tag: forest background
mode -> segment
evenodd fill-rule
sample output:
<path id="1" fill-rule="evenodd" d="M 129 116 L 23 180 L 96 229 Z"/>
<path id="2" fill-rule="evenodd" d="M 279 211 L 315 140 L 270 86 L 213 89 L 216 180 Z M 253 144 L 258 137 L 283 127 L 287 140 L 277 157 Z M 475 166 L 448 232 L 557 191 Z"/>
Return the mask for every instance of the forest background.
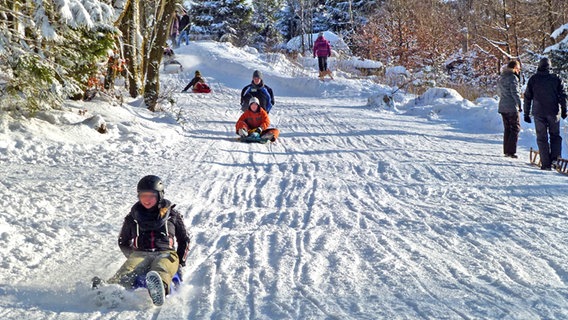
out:
<path id="1" fill-rule="evenodd" d="M 161 99 L 168 99 L 167 94 L 160 91 L 159 71 L 164 48 L 169 42 L 171 21 L 185 11 L 190 18 L 189 33 L 192 40 L 206 39 L 230 42 L 237 46 L 251 46 L 262 52 L 280 52 L 292 59 L 310 54 L 313 33 L 330 30 L 340 36 L 350 48 L 335 53 L 337 58 L 356 56 L 381 62 L 385 68 L 377 70 L 360 70 L 359 77 L 373 74 L 378 81 L 384 81 L 385 69 L 402 66 L 408 71 L 408 81 L 396 84 L 409 92 L 420 93 L 430 87 L 441 86 L 453 88 L 469 99 L 495 93 L 495 82 L 503 65 L 512 59 L 520 60 L 523 67 L 523 84 L 535 70 L 536 63 L 543 55 L 551 58 L 556 72 L 566 79 L 568 75 L 568 2 L 560 0 L 409 0 L 355 1 L 320 0 L 316 1 L 281 0 L 252 1 L 248 0 L 186 1 L 156 0 L 60 0 L 38 1 L 0 0 L 0 109 L 30 113 L 61 106 L 66 98 L 82 99 L 90 88 L 99 87 L 118 100 L 123 93 L 135 97 L 142 95 L 149 110 L 156 110 Z M 292 52 L 286 48 L 286 41 L 302 35 L 302 52 Z M 118 95 L 113 89 L 115 77 L 124 77 L 126 90 Z"/>

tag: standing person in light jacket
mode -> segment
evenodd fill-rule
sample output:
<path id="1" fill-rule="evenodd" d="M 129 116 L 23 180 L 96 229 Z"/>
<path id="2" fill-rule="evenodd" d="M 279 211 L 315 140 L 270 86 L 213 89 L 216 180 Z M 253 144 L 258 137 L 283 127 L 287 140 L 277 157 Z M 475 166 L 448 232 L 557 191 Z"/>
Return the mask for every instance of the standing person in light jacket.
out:
<path id="1" fill-rule="evenodd" d="M 316 55 L 318 59 L 319 73 L 319 78 L 322 78 L 327 74 L 331 75 L 331 72 L 329 72 L 327 64 L 327 58 L 331 56 L 331 46 L 328 40 L 324 36 L 324 32 L 319 32 L 318 37 L 314 43 L 313 50 L 313 55 L 315 59 Z"/>
<path id="2" fill-rule="evenodd" d="M 553 162 L 561 155 L 561 149 L 562 139 L 560 135 L 560 116 L 564 120 L 567 116 L 566 93 L 561 79 L 556 75 L 550 72 L 551 64 L 549 58 L 542 58 L 539 63 L 537 73 L 530 77 L 524 95 L 524 121 L 531 124 L 531 110 L 535 121 L 535 127 L 537 138 L 537 143 L 539 150 L 542 170 L 551 170 Z"/>
<path id="3" fill-rule="evenodd" d="M 522 111 L 521 106 L 519 78 L 520 78 L 520 63 L 517 61 L 510 61 L 502 72 L 498 82 L 499 102 L 498 111 L 502 116 L 504 128 L 503 147 L 505 157 L 518 158 L 516 154 L 518 137 L 520 130 L 520 123 L 519 112 Z"/>

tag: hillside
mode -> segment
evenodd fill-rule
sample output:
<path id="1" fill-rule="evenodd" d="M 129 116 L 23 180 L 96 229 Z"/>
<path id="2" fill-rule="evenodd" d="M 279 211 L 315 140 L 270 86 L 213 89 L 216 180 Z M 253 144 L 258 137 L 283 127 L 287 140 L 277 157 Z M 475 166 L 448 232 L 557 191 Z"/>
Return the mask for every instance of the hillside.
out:
<path id="1" fill-rule="evenodd" d="M 536 143 L 530 126 L 523 124 L 519 159 L 503 158 L 499 118 L 493 98 L 472 103 L 455 96 L 425 96 L 420 99 L 398 92 L 396 110 L 369 105 L 368 98 L 392 89 L 364 80 L 352 79 L 340 73 L 333 82 L 321 83 L 314 75 L 278 55 L 263 55 L 214 42 L 196 42 L 175 52 L 185 68 L 182 74 L 163 74 L 163 88 L 180 91 L 198 68 L 213 87 L 212 95 L 174 93 L 178 103 L 163 113 L 149 113 L 138 100 L 117 107 L 101 101 L 69 104 L 64 111 L 41 115 L 31 121 L 0 115 L 0 205 L 0 262 L 0 319 L 461 319 L 480 318 L 509 319 L 568 318 L 568 256 L 565 191 L 566 177 L 553 172 L 543 172 L 528 165 L 528 147 Z M 166 185 L 166 197 L 176 203 L 194 237 L 181 291 L 169 297 L 161 310 L 152 307 L 144 291 L 131 292 L 114 308 L 96 306 L 89 281 L 93 275 L 109 278 L 125 260 L 115 242 L 122 222 L 136 198 L 136 182 L 145 174 L 161 175 Z M 281 130 L 281 137 L 274 145 L 246 144 L 235 142 L 234 125 L 240 113 L 238 99 L 241 88 L 249 82 L 254 69 L 260 69 L 277 96 L 271 115 L 273 125 Z M 87 117 L 97 115 L 106 121 L 110 133 L 102 135 L 91 129 Z M 86 117 L 76 113 L 86 108 Z"/>

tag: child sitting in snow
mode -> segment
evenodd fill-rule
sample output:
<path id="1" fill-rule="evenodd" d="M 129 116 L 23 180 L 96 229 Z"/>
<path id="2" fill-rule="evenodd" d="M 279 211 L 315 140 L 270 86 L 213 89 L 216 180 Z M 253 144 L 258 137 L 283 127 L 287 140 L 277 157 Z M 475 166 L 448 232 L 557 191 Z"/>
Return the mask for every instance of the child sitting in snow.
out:
<path id="1" fill-rule="evenodd" d="M 131 289 L 135 284 L 136 277 L 145 275 L 147 288 L 154 305 L 162 305 L 166 296 L 170 291 L 170 285 L 176 272 L 181 273 L 181 266 L 185 265 L 190 242 L 190 237 L 185 227 L 182 215 L 174 209 L 174 205 L 168 200 L 164 198 L 164 186 L 161 179 L 156 176 L 150 175 L 142 178 L 138 183 L 137 188 L 139 201 L 134 204 L 129 214 L 125 217 L 118 241 L 119 247 L 127 259 L 113 277 L 109 279 L 107 283 L 115 283 Z M 97 277 L 93 282 L 93 287 L 97 287 L 101 281 Z M 174 245 L 174 238 L 177 242 L 177 249 Z"/>
<path id="2" fill-rule="evenodd" d="M 236 124 L 236 133 L 243 138 L 253 135 L 258 135 L 260 139 L 274 142 L 278 138 L 279 130 L 275 128 L 267 128 L 270 124 L 270 120 L 267 112 L 260 107 L 260 102 L 258 98 L 254 97 L 249 100 L 248 108 L 240 117 Z"/>
<path id="3" fill-rule="evenodd" d="M 200 71 L 197 70 L 194 77 L 187 85 L 182 91 L 183 92 L 187 92 L 187 91 L 191 86 L 192 88 L 192 92 L 199 93 L 207 93 L 211 92 L 211 90 L 209 86 L 205 83 L 205 80 L 201 75 Z"/>
<path id="4" fill-rule="evenodd" d="M 175 54 L 172 48 L 168 46 L 164 48 L 163 57 L 163 62 L 164 70 L 166 70 L 167 66 L 170 65 L 178 65 L 180 69 L 176 71 L 181 71 L 183 70 L 183 66 L 180 62 L 175 59 Z"/>

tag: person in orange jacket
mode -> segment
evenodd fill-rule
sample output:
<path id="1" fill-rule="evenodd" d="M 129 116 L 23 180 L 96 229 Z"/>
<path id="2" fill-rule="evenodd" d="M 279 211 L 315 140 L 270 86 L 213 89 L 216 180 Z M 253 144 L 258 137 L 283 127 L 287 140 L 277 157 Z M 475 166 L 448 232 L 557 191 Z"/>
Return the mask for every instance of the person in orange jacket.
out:
<path id="1" fill-rule="evenodd" d="M 260 102 L 258 98 L 254 97 L 249 100 L 249 107 L 240 117 L 236 124 L 236 133 L 243 138 L 257 133 L 261 139 L 269 140 L 273 142 L 279 137 L 279 130 L 275 128 L 268 128 L 270 124 L 270 120 L 267 112 L 260 107 Z"/>

